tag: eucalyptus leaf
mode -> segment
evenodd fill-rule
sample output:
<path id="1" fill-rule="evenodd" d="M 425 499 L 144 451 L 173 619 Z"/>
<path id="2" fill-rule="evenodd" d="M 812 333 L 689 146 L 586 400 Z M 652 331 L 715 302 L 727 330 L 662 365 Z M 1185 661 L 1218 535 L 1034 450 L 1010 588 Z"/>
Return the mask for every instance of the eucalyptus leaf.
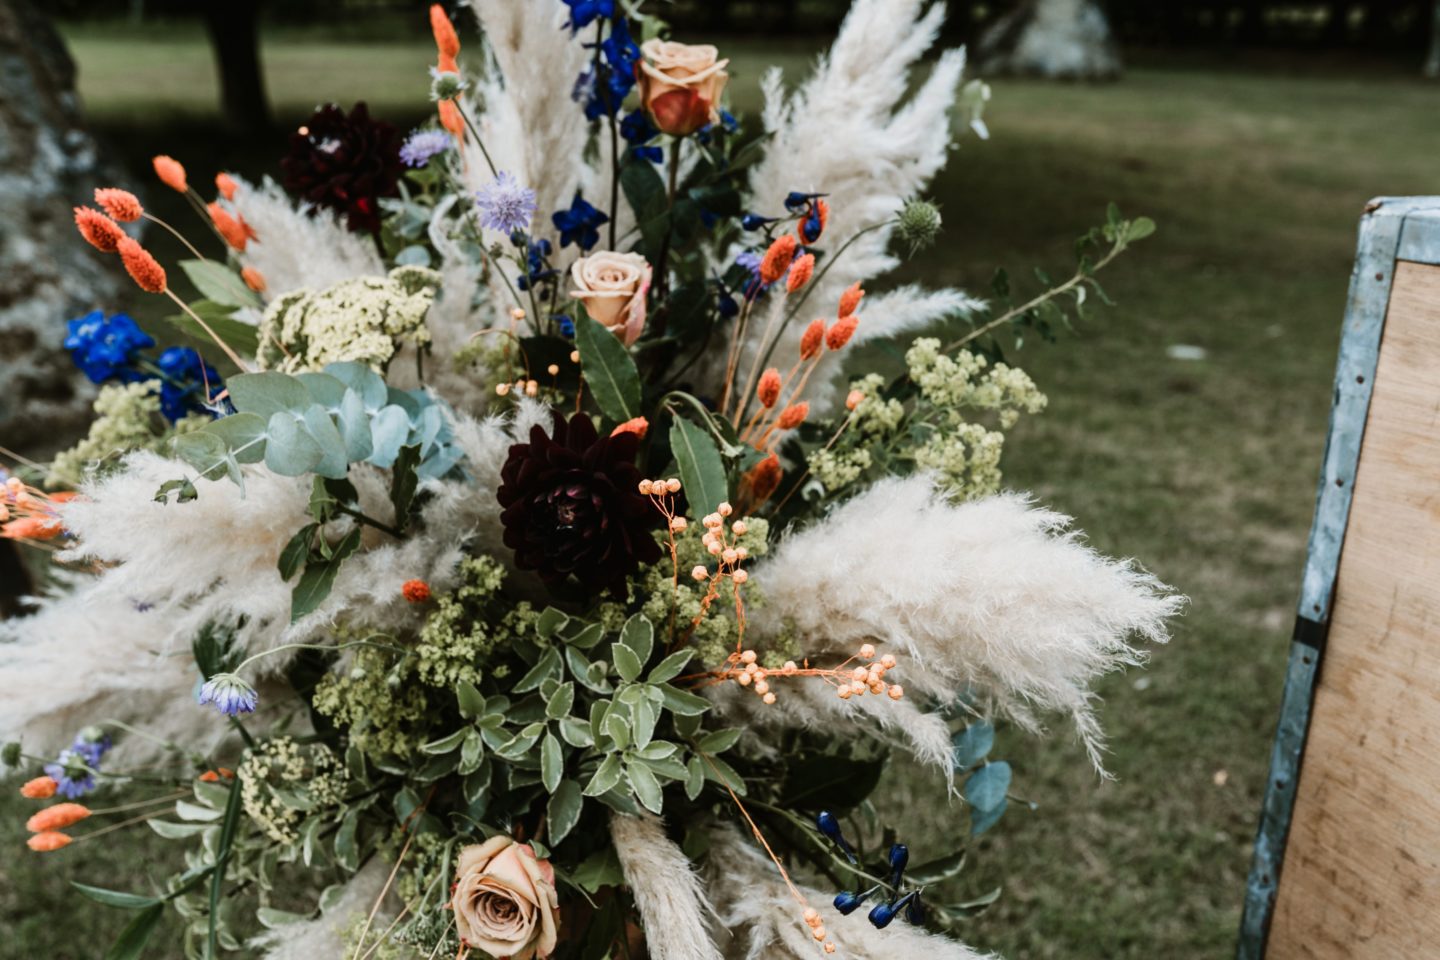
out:
<path id="1" fill-rule="evenodd" d="M 238 412 L 255 414 L 268 420 L 275 413 L 285 410 L 299 417 L 315 400 L 301 381 L 289 375 L 273 371 L 234 375 L 225 382 L 230 400 Z"/>
<path id="2" fill-rule="evenodd" d="M 319 444 L 310 435 L 305 428 L 304 421 L 287 411 L 278 411 L 270 415 L 267 428 L 268 438 L 265 453 L 265 464 L 274 472 L 282 476 L 298 477 L 315 470 L 325 455 Z"/>
<path id="3" fill-rule="evenodd" d="M 1003 760 L 984 765 L 969 777 L 964 788 L 964 796 L 968 803 L 978 811 L 982 812 L 991 811 L 1005 803 L 1012 776 L 1011 766 Z"/>
<path id="4" fill-rule="evenodd" d="M 964 770 L 974 766 L 984 760 L 993 748 L 995 733 L 993 725 L 988 721 L 981 720 L 974 723 L 954 736 L 954 762 L 957 769 Z"/>

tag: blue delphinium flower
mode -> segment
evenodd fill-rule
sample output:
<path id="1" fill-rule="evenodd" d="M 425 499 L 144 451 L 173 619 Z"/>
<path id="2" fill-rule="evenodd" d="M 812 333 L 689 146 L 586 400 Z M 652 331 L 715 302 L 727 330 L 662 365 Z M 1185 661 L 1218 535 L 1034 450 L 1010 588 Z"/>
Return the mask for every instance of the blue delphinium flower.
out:
<path id="1" fill-rule="evenodd" d="M 526 258 L 527 272 L 516 279 L 520 290 L 525 291 L 538 284 L 546 282 L 557 275 L 557 271 L 547 266 L 547 259 L 553 250 L 552 245 L 548 239 L 541 238 L 540 240 L 528 240 Z"/>
<path id="2" fill-rule="evenodd" d="M 570 9 L 571 18 L 568 24 L 573 34 L 580 29 L 589 25 L 601 17 L 608 18 L 613 17 L 615 12 L 615 0 L 562 0 Z"/>
<path id="3" fill-rule="evenodd" d="M 528 229 L 536 207 L 536 196 L 534 191 L 524 186 L 509 172 L 501 171 L 496 178 L 477 192 L 476 197 L 481 213 L 482 226 L 507 234 Z"/>
<path id="4" fill-rule="evenodd" d="M 830 839 L 837 844 L 851 864 L 857 863 L 854 851 L 844 836 L 837 818 L 830 811 L 822 811 L 817 815 L 816 822 L 821 832 Z"/>
<path id="5" fill-rule="evenodd" d="M 581 194 L 578 190 L 569 210 L 557 211 L 551 216 L 554 226 L 561 232 L 560 245 L 563 248 L 575 242 L 582 251 L 589 251 L 599 240 L 598 227 L 608 222 L 609 217 L 584 200 Z"/>
<path id="6" fill-rule="evenodd" d="M 68 321 L 68 335 L 63 344 L 76 364 L 92 382 L 98 383 L 117 378 L 124 382 L 134 382 L 144 378 L 142 374 L 133 368 L 134 355 L 140 350 L 155 346 L 155 341 L 141 330 L 129 316 L 122 313 L 107 318 L 103 311 L 97 310 L 82 317 Z"/>
<path id="7" fill-rule="evenodd" d="M 900 887 L 904 872 L 908 864 L 909 858 L 908 846 L 897 843 L 892 845 L 889 854 L 888 861 L 892 871 L 891 878 L 891 886 L 896 889 Z"/>
<path id="8" fill-rule="evenodd" d="M 765 217 L 755 213 L 746 212 L 741 218 L 741 225 L 743 230 L 748 231 L 754 231 L 770 223 L 776 222 L 779 218 Z"/>
<path id="9" fill-rule="evenodd" d="M 630 35 L 628 21 L 622 17 L 614 20 L 609 34 L 600 44 L 600 59 L 596 70 L 594 64 L 579 75 L 572 97 L 577 100 L 585 98 L 585 116 L 591 121 L 615 115 L 636 83 L 636 69 L 642 54 Z M 594 44 L 586 44 L 593 49 Z"/>
<path id="10" fill-rule="evenodd" d="M 812 205 L 813 201 L 829 195 L 822 193 L 807 193 L 792 191 L 786 197 L 784 205 L 789 212 L 797 213 Z"/>
<path id="11" fill-rule="evenodd" d="M 165 375 L 160 388 L 161 412 L 170 422 L 176 422 L 188 414 L 203 410 L 222 389 L 220 379 L 215 369 L 203 361 L 197 351 L 188 347 L 171 347 L 163 352 L 155 363 Z"/>
<path id="12" fill-rule="evenodd" d="M 632 145 L 632 151 L 634 155 L 658 164 L 663 163 L 664 155 L 661 147 L 647 144 L 661 132 L 654 125 L 645 111 L 637 109 L 626 115 L 620 123 L 620 132 L 623 138 Z"/>
<path id="13" fill-rule="evenodd" d="M 564 314 L 560 314 L 555 317 L 560 332 L 563 337 L 567 339 L 573 339 L 575 335 L 575 327 L 573 319 L 569 316 Z"/>
<path id="14" fill-rule="evenodd" d="M 728 111 L 723 109 L 719 111 L 719 122 L 707 124 L 696 131 L 696 139 L 703 144 L 709 144 L 718 132 L 735 133 L 739 128 L 738 120 Z"/>
<path id="15" fill-rule="evenodd" d="M 454 145 L 454 139 L 449 132 L 441 130 L 415 130 L 401 147 L 399 154 L 401 161 L 407 166 L 413 168 L 424 168 L 431 159 L 451 149 Z"/>
<path id="16" fill-rule="evenodd" d="M 872 925 L 879 929 L 883 929 L 891 923 L 896 915 L 918 896 L 918 891 L 912 891 L 894 902 L 877 904 L 868 914 L 868 918 Z"/>
<path id="17" fill-rule="evenodd" d="M 201 705 L 212 704 L 225 716 L 230 717 L 253 712 L 258 702 L 258 695 L 253 687 L 237 675 L 230 673 L 217 673 L 202 685 L 196 700 Z"/>
<path id="18" fill-rule="evenodd" d="M 835 909 L 843 915 L 848 916 L 861 906 L 863 902 L 879 890 L 881 886 L 877 885 L 857 894 L 850 891 L 843 891 L 836 895 L 833 902 Z"/>

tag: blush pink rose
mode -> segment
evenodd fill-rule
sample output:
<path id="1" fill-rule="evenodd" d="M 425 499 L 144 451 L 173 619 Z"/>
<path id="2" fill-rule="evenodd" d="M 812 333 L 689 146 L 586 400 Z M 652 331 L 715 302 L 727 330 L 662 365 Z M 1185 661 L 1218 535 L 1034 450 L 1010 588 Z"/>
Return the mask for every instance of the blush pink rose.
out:
<path id="1" fill-rule="evenodd" d="M 575 262 L 572 266 L 572 288 L 570 295 L 583 303 L 589 315 L 619 337 L 626 346 L 632 345 L 640 336 L 646 320 L 646 300 L 652 279 L 652 269 L 642 255 L 632 253 L 598 252 Z"/>
<path id="2" fill-rule="evenodd" d="M 549 957 L 558 943 L 558 903 L 553 870 L 548 861 L 537 859 L 532 848 L 507 836 L 496 836 L 483 843 L 463 848 L 457 863 L 456 886 L 451 899 L 458 934 L 464 943 L 499 959 L 526 960 Z"/>
<path id="3" fill-rule="evenodd" d="M 641 45 L 642 60 L 636 71 L 643 107 L 661 132 L 674 136 L 685 136 L 719 119 L 718 107 L 721 94 L 728 80 L 725 69 L 729 61 L 718 59 L 718 49 L 711 45 L 690 45 L 653 38 Z"/>

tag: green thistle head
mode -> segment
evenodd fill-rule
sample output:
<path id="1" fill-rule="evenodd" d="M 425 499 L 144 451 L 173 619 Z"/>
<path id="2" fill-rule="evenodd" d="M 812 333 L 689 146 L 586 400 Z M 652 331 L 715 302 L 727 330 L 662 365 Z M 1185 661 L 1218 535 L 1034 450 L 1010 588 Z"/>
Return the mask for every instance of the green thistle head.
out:
<path id="1" fill-rule="evenodd" d="M 927 200 L 915 199 L 908 202 L 899 214 L 898 233 L 902 240 L 909 244 L 911 255 L 934 244 L 941 229 L 942 219 L 938 208 Z"/>

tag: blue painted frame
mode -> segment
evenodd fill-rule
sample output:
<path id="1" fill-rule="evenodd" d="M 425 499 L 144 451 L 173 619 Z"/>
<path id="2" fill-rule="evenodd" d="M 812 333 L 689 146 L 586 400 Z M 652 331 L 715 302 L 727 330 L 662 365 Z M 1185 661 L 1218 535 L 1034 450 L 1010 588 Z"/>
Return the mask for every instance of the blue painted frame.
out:
<path id="1" fill-rule="evenodd" d="M 1329 625 L 1333 590 L 1345 532 L 1397 259 L 1440 265 L 1440 197 L 1422 198 L 1378 198 L 1368 203 L 1360 223 L 1357 256 L 1352 274 L 1335 379 L 1330 427 L 1324 456 L 1280 712 L 1242 919 L 1236 960 L 1261 960 L 1265 954 L 1310 720 L 1310 715 Z"/>

